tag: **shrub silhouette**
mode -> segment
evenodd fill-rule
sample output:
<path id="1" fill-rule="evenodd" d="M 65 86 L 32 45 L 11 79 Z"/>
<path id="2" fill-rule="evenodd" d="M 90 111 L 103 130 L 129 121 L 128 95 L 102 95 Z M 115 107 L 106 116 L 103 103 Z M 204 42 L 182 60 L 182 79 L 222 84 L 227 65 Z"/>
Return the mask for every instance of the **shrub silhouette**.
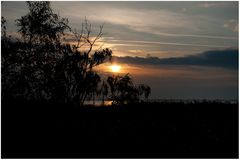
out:
<path id="1" fill-rule="evenodd" d="M 147 101 L 148 99 L 148 98 L 151 92 L 151 88 L 147 85 L 143 84 L 140 84 L 138 87 L 140 97 L 142 95 L 144 95 L 144 97 Z"/>
<path id="2" fill-rule="evenodd" d="M 113 101 L 113 104 L 117 104 L 118 105 L 128 103 L 135 103 L 139 101 L 142 94 L 144 94 L 147 99 L 151 91 L 150 87 L 146 85 L 140 85 L 138 86 L 133 84 L 132 78 L 128 75 L 130 74 L 127 74 L 123 76 L 109 76 L 107 80 L 108 83 L 110 87 L 111 94 L 110 96 Z"/>

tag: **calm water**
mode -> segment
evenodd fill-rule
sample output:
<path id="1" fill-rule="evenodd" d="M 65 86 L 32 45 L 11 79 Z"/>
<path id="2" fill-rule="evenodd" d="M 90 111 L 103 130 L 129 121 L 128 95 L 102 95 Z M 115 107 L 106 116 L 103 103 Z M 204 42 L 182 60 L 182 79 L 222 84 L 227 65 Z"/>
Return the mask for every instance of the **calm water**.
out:
<path id="1" fill-rule="evenodd" d="M 224 103 L 237 104 L 238 102 L 238 100 L 202 100 L 186 99 L 150 99 L 145 102 L 150 102 L 150 103 L 154 102 L 159 103 L 186 103 L 184 104 L 193 103 L 193 104 L 196 103 L 208 102 L 211 103 Z M 104 106 L 108 106 L 112 105 L 113 100 L 108 100 L 104 101 Z M 95 106 L 100 106 L 102 105 L 102 101 L 100 100 L 96 100 L 95 102 Z M 85 101 L 84 104 L 87 105 L 94 105 L 93 102 L 94 101 Z"/>
<path id="2" fill-rule="evenodd" d="M 105 102 L 104 100 L 104 105 L 107 106 L 113 105 L 112 104 L 112 100 L 106 100 Z M 101 106 L 102 105 L 102 101 L 96 100 L 95 102 L 95 106 Z M 84 104 L 87 105 L 94 105 L 93 101 L 85 101 Z"/>

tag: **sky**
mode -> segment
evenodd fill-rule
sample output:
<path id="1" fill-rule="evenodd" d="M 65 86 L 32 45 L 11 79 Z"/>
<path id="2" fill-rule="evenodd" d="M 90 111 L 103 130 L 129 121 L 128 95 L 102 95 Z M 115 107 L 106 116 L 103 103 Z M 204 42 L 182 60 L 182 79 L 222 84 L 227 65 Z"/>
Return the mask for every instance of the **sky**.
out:
<path id="1" fill-rule="evenodd" d="M 93 31 L 98 32 L 99 25 L 104 24 L 103 32 L 104 34 L 100 42 L 103 48 L 107 47 L 113 50 L 114 62 L 121 66 L 121 70 L 118 74 L 123 74 L 130 73 L 137 84 L 144 83 L 149 85 L 152 89 L 151 98 L 194 99 L 238 99 L 238 10 L 238 2 L 224 1 L 219 2 L 215 1 L 187 1 L 183 2 L 157 1 L 150 2 L 144 1 L 136 2 L 132 1 L 112 2 L 76 2 L 58 2 L 51 2 L 52 9 L 63 18 L 67 18 L 72 29 L 80 30 L 85 17 L 90 21 L 93 27 Z M 15 34 L 17 29 L 14 21 L 28 12 L 25 2 L 4 2 L 1 7 L 3 16 L 7 19 L 7 29 L 8 33 Z M 97 68 L 103 75 L 110 74 L 107 69 L 108 63 Z"/>

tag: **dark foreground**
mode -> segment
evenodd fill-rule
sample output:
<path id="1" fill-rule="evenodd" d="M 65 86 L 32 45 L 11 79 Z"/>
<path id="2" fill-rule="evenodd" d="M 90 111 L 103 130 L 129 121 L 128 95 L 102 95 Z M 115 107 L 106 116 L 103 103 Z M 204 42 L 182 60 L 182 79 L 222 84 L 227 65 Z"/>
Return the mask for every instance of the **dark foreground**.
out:
<path id="1" fill-rule="evenodd" d="M 203 103 L 195 104 L 191 104 L 171 103 L 167 104 L 161 103 L 141 104 L 125 106 L 111 107 L 102 107 L 96 108 L 90 107 L 86 108 L 72 107 L 68 105 L 63 106 L 58 104 L 28 103 L 28 105 L 19 102 L 11 103 L 2 102 L 2 150 L 1 154 L 2 158 L 238 158 L 238 104 Z"/>

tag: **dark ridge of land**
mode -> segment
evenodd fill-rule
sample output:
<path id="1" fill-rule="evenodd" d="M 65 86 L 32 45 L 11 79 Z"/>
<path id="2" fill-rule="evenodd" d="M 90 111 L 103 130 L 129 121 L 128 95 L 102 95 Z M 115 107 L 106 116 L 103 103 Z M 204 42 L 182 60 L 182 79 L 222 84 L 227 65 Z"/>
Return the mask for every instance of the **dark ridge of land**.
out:
<path id="1" fill-rule="evenodd" d="M 64 104 L 35 102 L 2 101 L 2 148 L 1 157 L 4 158 L 238 158 L 238 104 L 222 103 L 213 103 L 204 102 L 192 104 L 176 103 L 143 103 L 119 106 L 97 107 L 80 107 Z"/>

